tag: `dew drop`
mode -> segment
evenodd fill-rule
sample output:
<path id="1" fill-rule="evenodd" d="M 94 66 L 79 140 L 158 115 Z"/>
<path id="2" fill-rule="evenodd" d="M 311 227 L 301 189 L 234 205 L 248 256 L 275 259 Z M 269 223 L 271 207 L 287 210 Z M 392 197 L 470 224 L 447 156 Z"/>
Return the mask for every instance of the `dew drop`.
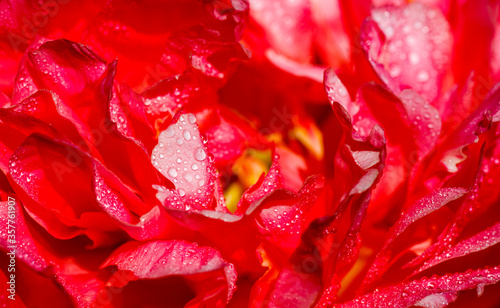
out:
<path id="1" fill-rule="evenodd" d="M 189 114 L 187 115 L 188 117 L 188 121 L 191 125 L 192 124 L 196 123 L 197 119 L 196 118 L 193 114 Z"/>
<path id="2" fill-rule="evenodd" d="M 179 187 L 178 192 L 181 197 L 185 195 L 186 194 L 185 189 L 184 191 L 181 187 L 180 189 Z"/>
<path id="3" fill-rule="evenodd" d="M 198 170 L 199 167 L 198 166 L 196 163 L 194 163 L 191 165 L 191 169 L 194 171 Z"/>
<path id="4" fill-rule="evenodd" d="M 411 64 L 414 65 L 418 64 L 420 62 L 420 58 L 417 53 L 410 53 L 409 58 Z"/>
<path id="5" fill-rule="evenodd" d="M 189 141 L 191 138 L 191 134 L 189 130 L 184 130 L 183 135 L 184 139 L 187 141 Z"/>
<path id="6" fill-rule="evenodd" d="M 198 185 L 201 187 L 205 184 L 205 180 L 204 179 L 200 179 L 202 180 L 198 181 Z"/>
<path id="7" fill-rule="evenodd" d="M 178 138 L 177 137 L 176 142 L 178 145 L 182 145 L 184 141 L 183 140 L 182 138 Z"/>
<path id="8" fill-rule="evenodd" d="M 389 75 L 390 73 L 390 76 L 394 78 L 399 76 L 401 72 L 401 70 L 400 66 L 396 64 L 392 64 L 390 68 Z"/>
<path id="9" fill-rule="evenodd" d="M 419 72 L 417 76 L 417 80 L 421 82 L 425 82 L 429 80 L 429 75 L 426 71 L 422 71 L 420 72 Z"/>
<path id="10" fill-rule="evenodd" d="M 177 175 L 177 172 L 175 168 L 171 168 L 168 170 L 168 174 L 170 177 L 174 177 L 174 179 Z"/>
<path id="11" fill-rule="evenodd" d="M 197 161 L 203 161 L 206 157 L 207 156 L 204 150 L 205 149 L 199 148 L 198 148 L 195 150 L 194 157 Z"/>

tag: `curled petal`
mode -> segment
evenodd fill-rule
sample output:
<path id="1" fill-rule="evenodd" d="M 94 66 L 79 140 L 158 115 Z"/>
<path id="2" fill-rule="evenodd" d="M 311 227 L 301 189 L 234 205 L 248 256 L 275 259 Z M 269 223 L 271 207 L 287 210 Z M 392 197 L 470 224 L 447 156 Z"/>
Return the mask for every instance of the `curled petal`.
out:
<path id="1" fill-rule="evenodd" d="M 225 261 L 217 250 L 182 241 L 154 241 L 149 243 L 130 242 L 118 248 L 100 267 L 104 268 L 115 264 L 120 271 L 128 271 L 134 274 L 121 281 L 118 287 L 122 287 L 130 281 L 141 279 L 156 279 L 169 276 L 182 276 L 195 282 L 201 280 L 200 284 L 210 285 L 210 287 L 198 289 L 197 297 L 186 305 L 190 306 L 207 305 L 211 303 L 215 305 L 223 305 L 228 303 L 235 289 L 236 275 L 233 265 Z"/>

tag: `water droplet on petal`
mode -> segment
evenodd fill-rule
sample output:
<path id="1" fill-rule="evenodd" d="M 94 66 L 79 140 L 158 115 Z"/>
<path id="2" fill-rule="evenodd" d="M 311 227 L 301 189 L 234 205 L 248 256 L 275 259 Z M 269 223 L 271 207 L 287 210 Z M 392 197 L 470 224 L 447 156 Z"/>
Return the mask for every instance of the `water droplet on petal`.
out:
<path id="1" fill-rule="evenodd" d="M 423 71 L 419 72 L 417 76 L 417 80 L 421 82 L 425 82 L 428 81 L 430 76 L 429 75 L 426 71 Z"/>
<path id="2" fill-rule="evenodd" d="M 414 65 L 418 64 L 420 62 L 420 58 L 418 54 L 416 53 L 410 53 L 409 58 L 411 64 Z"/>
<path id="3" fill-rule="evenodd" d="M 177 176 L 177 172 L 175 168 L 170 168 L 168 171 L 168 175 L 175 178 Z"/>
<path id="4" fill-rule="evenodd" d="M 192 114 L 191 113 L 187 115 L 188 119 L 188 121 L 191 125 L 192 124 L 196 123 L 197 120 L 196 117 Z"/>
<path id="5" fill-rule="evenodd" d="M 205 150 L 201 148 L 197 148 L 195 151 L 194 156 L 195 159 L 199 161 L 203 161 L 206 157 L 207 156 Z"/>
<path id="6" fill-rule="evenodd" d="M 184 130 L 183 135 L 184 139 L 187 141 L 189 141 L 191 138 L 191 134 L 189 130 Z"/>

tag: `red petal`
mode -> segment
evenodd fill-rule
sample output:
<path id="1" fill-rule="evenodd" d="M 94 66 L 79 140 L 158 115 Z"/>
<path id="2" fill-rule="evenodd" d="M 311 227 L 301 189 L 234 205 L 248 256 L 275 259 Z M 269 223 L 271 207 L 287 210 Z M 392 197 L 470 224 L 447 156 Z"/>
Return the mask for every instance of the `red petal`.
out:
<path id="1" fill-rule="evenodd" d="M 92 167 L 88 157 L 71 145 L 66 143 L 56 142 L 41 136 L 33 135 L 26 140 L 11 157 L 10 164 L 10 173 L 12 177 L 12 183 L 18 185 L 14 188 L 20 196 L 29 215 L 56 238 L 66 239 L 71 238 L 83 233 L 93 240 L 96 246 L 108 244 L 114 241 L 120 240 L 119 237 L 113 238 L 109 236 L 108 232 L 117 230 L 111 219 L 104 214 L 99 212 L 95 201 L 92 197 Z"/>
<path id="2" fill-rule="evenodd" d="M 445 188 L 434 192 L 428 196 L 416 202 L 408 209 L 405 212 L 392 228 L 382 248 L 373 262 L 363 283 L 364 287 L 366 287 L 381 277 L 387 269 L 392 256 L 391 245 L 411 224 L 435 211 L 436 211 L 451 201 L 456 200 L 465 195 L 468 191 L 467 189 L 457 188 Z"/>
<path id="3" fill-rule="evenodd" d="M 360 297 L 354 300 L 337 306 L 341 308 L 384 307 L 398 308 L 409 307 L 414 305 L 428 307 L 443 307 L 456 299 L 459 291 L 476 288 L 482 286 L 497 283 L 500 279 L 500 269 L 496 267 L 476 270 L 472 270 L 462 273 L 449 274 L 442 276 L 434 276 L 431 278 L 424 278 L 385 288 Z"/>
<path id="4" fill-rule="evenodd" d="M 234 214 L 238 215 L 243 213 L 248 210 L 252 211 L 255 209 L 249 207 L 256 205 L 259 200 L 270 194 L 279 188 L 282 188 L 283 182 L 283 177 L 280 172 L 280 167 L 278 163 L 279 157 L 277 154 L 273 153 L 273 159 L 271 167 L 266 175 L 263 174 L 256 183 L 247 189 L 243 194 L 238 204 L 236 212 Z"/>
<path id="5" fill-rule="evenodd" d="M 21 298 L 15 294 L 15 288 L 12 289 L 13 294 L 11 294 L 10 287 L 10 274 L 8 273 L 5 275 L 2 270 L 1 272 L 0 270 L 0 283 L 5 286 L 7 286 L 0 291 L 0 302 L 4 303 L 8 303 L 10 300 L 10 306 L 8 307 L 15 308 L 24 308 L 26 307 Z M 10 298 L 8 297 L 11 296 Z"/>
<path id="6" fill-rule="evenodd" d="M 318 294 L 321 289 L 321 282 L 319 277 L 308 274 L 306 269 L 304 272 L 298 272 L 294 269 L 287 268 L 282 270 L 274 283 L 274 287 L 272 292 L 269 296 L 269 298 L 262 307 L 310 307 L 311 304 L 314 303 Z"/>
<path id="7" fill-rule="evenodd" d="M 314 176 L 307 179 L 302 188 L 297 193 L 280 200 L 279 190 L 262 201 L 256 222 L 260 233 L 269 250 L 268 253 L 277 253 L 289 256 L 298 246 L 300 242 L 302 232 L 306 229 L 309 223 L 317 217 L 321 213 L 320 205 L 315 206 L 317 201 L 323 191 L 324 179 L 320 176 Z"/>
<path id="8" fill-rule="evenodd" d="M 170 118 L 181 108 L 195 111 L 195 110 L 207 108 L 216 102 L 217 98 L 213 86 L 204 79 L 192 73 L 184 73 L 160 81 L 145 90 L 141 95 L 143 97 L 147 115 L 151 124 L 158 131 L 164 130 L 167 126 L 161 126 L 161 119 Z"/>
<path id="9" fill-rule="evenodd" d="M 498 25 L 498 16 L 495 12 L 499 9 L 499 3 L 482 0 L 474 1 L 465 0 L 455 3 L 449 18 L 455 22 L 454 29 L 456 42 L 454 47 L 453 70 L 458 84 L 462 84 L 472 71 L 481 76 L 485 77 L 490 75 L 492 63 L 495 63 L 495 47 L 492 46 L 496 35 L 496 25 Z"/>
<path id="10" fill-rule="evenodd" d="M 209 128 L 205 133 L 207 140 L 207 147 L 210 153 L 214 155 L 215 164 L 221 166 L 241 155 L 245 140 L 242 132 L 234 125 L 224 120 L 224 118 L 220 117 L 221 121 L 219 125 L 215 125 Z"/>
<path id="11" fill-rule="evenodd" d="M 37 272 L 29 268 L 22 262 L 17 262 L 16 265 L 15 278 L 16 282 L 15 289 L 15 300 L 8 299 L 2 300 L 2 304 L 10 303 L 7 307 L 38 307 L 42 308 L 63 307 L 73 307 L 74 303 L 71 298 L 56 282 L 54 278 Z M 11 257 L 2 252 L 0 254 L 0 263 L 8 265 Z M 10 279 L 10 274 L 13 274 L 6 271 L 5 275 Z M 4 283 L 4 290 L 9 289 L 7 283 Z M 21 301 L 24 305 L 17 306 Z M 0 272 L 0 282 L 3 275 Z M 0 292 L 0 297 L 3 295 Z"/>
<path id="12" fill-rule="evenodd" d="M 497 113 L 500 109 L 498 102 L 500 99 L 500 89 L 497 84 L 488 96 L 475 111 L 462 121 L 459 127 L 453 132 L 446 137 L 442 142 L 434 153 L 423 161 L 414 173 L 413 178 L 413 183 L 420 183 L 424 182 L 426 185 L 414 186 L 414 189 L 425 191 L 432 191 L 438 187 L 435 187 L 462 169 L 463 163 L 467 158 L 464 151 L 475 143 L 479 141 L 479 136 L 489 129 L 494 118 L 493 115 Z"/>
<path id="13" fill-rule="evenodd" d="M 235 61 L 248 59 L 247 51 L 239 43 L 233 42 L 224 42 L 219 32 L 212 30 L 199 27 L 193 27 L 188 30 L 170 38 L 165 52 L 162 58 L 163 65 L 174 74 L 180 74 L 190 67 L 200 71 L 204 75 L 221 79 L 226 78 L 233 69 Z"/>
<path id="14" fill-rule="evenodd" d="M 17 76 L 16 85 L 13 96 L 13 100 L 14 104 L 32 94 L 38 89 L 49 89 L 59 94 L 63 100 L 81 94 L 90 84 L 94 84 L 103 74 L 105 70 L 105 61 L 83 45 L 64 40 L 58 40 L 42 43 L 37 49 L 33 48 L 27 52 L 23 59 L 23 63 Z M 68 101 L 74 111 L 78 108 L 69 101 Z"/>
<path id="15" fill-rule="evenodd" d="M 117 130 L 123 135 L 136 141 L 136 142 L 144 144 L 149 153 L 156 143 L 156 132 L 148 120 L 146 113 L 146 107 L 141 97 L 125 85 L 115 85 L 113 93 L 113 98 L 109 101 L 110 118 L 117 126 Z"/>
<path id="16" fill-rule="evenodd" d="M 13 249 L 15 249 L 15 255 L 17 260 L 21 260 L 34 270 L 40 272 L 46 270 L 50 265 L 44 257 L 42 252 L 35 242 L 25 221 L 24 214 L 18 196 L 9 196 L 7 201 L 0 201 L 0 221 L 5 227 L 6 232 L 0 233 L 0 245 L 4 251 L 9 252 Z M 13 238 L 8 236 L 14 234 Z M 11 233 L 13 229 L 15 233 Z"/>
<path id="17" fill-rule="evenodd" d="M 218 251 L 209 247 L 199 247 L 195 244 L 181 241 L 155 241 L 146 243 L 130 242 L 120 247 L 105 261 L 101 267 L 116 265 L 119 270 L 132 272 L 135 278 L 131 277 L 122 283 L 126 283 L 131 280 L 142 279 L 155 279 L 168 276 L 183 276 L 187 279 L 192 279 L 196 282 L 196 274 L 202 280 L 200 283 L 210 287 L 200 291 L 196 298 L 186 305 L 194 306 L 206 304 L 211 303 L 226 304 L 230 300 L 235 289 L 236 275 L 233 265 L 224 261 Z M 225 283 L 218 283 L 221 279 Z"/>
<path id="18" fill-rule="evenodd" d="M 250 15 L 253 21 L 249 26 L 251 38 L 252 36 L 251 32 L 254 31 L 253 37 L 262 37 L 259 32 L 263 30 L 268 41 L 256 42 L 255 50 L 257 50 L 268 44 L 280 54 L 299 62 L 307 62 L 312 58 L 313 38 L 315 27 L 311 15 L 311 4 L 307 1 L 275 1 L 271 2 L 263 0 L 253 2 L 250 6 Z"/>
<path id="19" fill-rule="evenodd" d="M 487 249 L 488 248 L 499 243 L 500 241 L 500 223 L 496 223 L 496 224 L 464 240 L 460 242 L 428 261 L 423 264 L 419 271 L 422 271 L 428 268 L 432 267 L 445 261 L 464 256 L 476 252 Z"/>
<path id="20" fill-rule="evenodd" d="M 477 204 L 476 198 L 482 182 L 484 178 L 484 174 L 480 168 L 476 173 L 475 181 L 468 192 L 467 197 L 463 200 L 461 205 L 456 212 L 452 220 L 440 234 L 436 242 L 428 248 L 423 253 L 413 260 L 410 265 L 414 266 L 420 264 L 427 259 L 448 249 L 456 242 L 456 240 L 464 229 L 477 209 L 482 205 Z M 481 150 L 481 161 L 482 159 L 482 154 L 484 147 Z M 421 272 L 421 269 L 417 270 Z"/>

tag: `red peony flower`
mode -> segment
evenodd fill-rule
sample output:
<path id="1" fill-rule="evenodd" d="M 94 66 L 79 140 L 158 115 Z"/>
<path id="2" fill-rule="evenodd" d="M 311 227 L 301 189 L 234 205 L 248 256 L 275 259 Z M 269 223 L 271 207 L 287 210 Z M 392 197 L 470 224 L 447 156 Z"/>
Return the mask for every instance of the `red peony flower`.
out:
<path id="1" fill-rule="evenodd" d="M 498 3 L 489 1 L 347 1 L 169 1 L 88 3 L 58 1 L 9 1 L 0 4 L 0 171 L 0 281 L 5 285 L 0 294 L 0 303 L 7 307 L 419 307 L 499 306 L 499 218 L 495 206 L 500 199 L 497 171 L 500 166 L 500 90 L 498 86 Z"/>

